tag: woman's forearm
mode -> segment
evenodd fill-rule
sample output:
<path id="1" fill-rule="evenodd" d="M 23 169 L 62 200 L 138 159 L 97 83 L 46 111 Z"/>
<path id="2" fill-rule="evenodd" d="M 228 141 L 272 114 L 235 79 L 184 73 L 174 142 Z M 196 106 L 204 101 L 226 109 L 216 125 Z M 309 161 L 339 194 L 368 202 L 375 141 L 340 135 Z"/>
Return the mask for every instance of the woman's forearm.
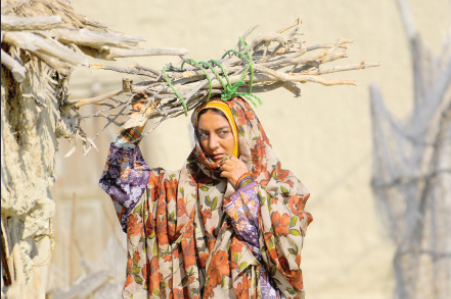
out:
<path id="1" fill-rule="evenodd" d="M 148 182 L 150 175 L 150 169 L 144 160 L 138 147 L 134 148 L 119 147 L 112 143 L 105 168 L 99 182 L 101 188 L 109 195 L 116 205 L 122 206 L 120 218 L 123 228 L 125 228 L 122 215 L 128 215 L 129 211 L 133 209 L 143 194 Z"/>

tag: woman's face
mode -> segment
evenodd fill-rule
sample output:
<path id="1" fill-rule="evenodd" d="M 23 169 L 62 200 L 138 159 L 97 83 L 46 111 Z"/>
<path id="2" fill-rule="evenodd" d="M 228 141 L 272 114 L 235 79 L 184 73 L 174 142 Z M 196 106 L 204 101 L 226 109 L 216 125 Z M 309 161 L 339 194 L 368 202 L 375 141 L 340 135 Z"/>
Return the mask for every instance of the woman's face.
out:
<path id="1" fill-rule="evenodd" d="M 198 123 L 198 138 L 203 149 L 207 156 L 216 162 L 227 156 L 232 156 L 235 143 L 233 134 L 227 119 L 212 110 L 209 110 L 200 116 Z"/>

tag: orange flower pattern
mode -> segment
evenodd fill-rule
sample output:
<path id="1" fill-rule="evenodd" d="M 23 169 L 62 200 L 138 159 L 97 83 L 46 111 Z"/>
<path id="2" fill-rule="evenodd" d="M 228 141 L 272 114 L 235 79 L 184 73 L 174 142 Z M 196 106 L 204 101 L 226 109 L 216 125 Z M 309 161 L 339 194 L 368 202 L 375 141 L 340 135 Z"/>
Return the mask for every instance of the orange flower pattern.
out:
<path id="1" fill-rule="evenodd" d="M 123 292 L 123 298 L 266 298 L 304 298 L 302 272 L 300 267 L 302 247 L 307 227 L 312 220 L 311 215 L 303 209 L 309 195 L 302 183 L 289 171 L 282 168 L 256 115 L 247 102 L 239 97 L 227 102 L 235 119 L 239 135 L 240 158 L 247 166 L 256 182 L 235 191 L 227 181 L 220 177 L 216 164 L 205 155 L 198 142 L 181 170 L 174 172 L 149 168 L 143 158 L 139 147 L 122 147 L 112 143 L 106 165 L 99 184 L 111 196 L 123 228 L 127 235 L 128 257 L 126 281 Z M 278 292 L 269 296 L 261 292 L 268 283 Z M 242 232 L 252 227 L 254 241 L 246 240 Z M 192 113 L 194 124 L 196 113 Z"/>

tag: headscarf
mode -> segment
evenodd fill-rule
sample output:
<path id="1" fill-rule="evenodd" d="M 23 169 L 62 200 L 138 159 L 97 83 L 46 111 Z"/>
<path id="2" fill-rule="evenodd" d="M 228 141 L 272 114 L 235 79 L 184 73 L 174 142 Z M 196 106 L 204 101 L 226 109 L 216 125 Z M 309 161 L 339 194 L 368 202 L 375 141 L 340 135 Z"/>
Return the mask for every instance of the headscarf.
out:
<path id="1" fill-rule="evenodd" d="M 215 109 L 221 111 L 225 116 L 228 122 L 231 129 L 234 141 L 235 142 L 232 154 L 233 156 L 238 157 L 239 152 L 238 149 L 238 134 L 236 125 L 231 111 L 228 105 L 223 101 L 219 99 L 214 99 L 202 105 L 193 113 L 192 118 L 192 123 L 194 123 L 194 127 L 197 135 L 198 124 L 200 111 L 201 112 L 207 109 Z"/>

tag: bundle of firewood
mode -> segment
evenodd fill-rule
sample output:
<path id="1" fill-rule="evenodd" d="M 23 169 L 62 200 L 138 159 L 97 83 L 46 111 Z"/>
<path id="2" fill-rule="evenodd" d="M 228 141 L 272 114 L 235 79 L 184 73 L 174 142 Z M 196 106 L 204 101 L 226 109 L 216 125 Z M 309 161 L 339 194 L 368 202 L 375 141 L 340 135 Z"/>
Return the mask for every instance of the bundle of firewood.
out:
<path id="1" fill-rule="evenodd" d="M 100 104 L 107 108 L 94 116 L 107 118 L 108 124 L 114 123 L 125 128 L 143 125 L 148 118 L 161 118 L 157 125 L 166 119 L 185 114 L 213 96 L 228 94 L 240 95 L 253 102 L 259 101 L 255 94 L 283 87 L 297 96 L 301 95 L 298 83 L 314 82 L 328 86 L 345 84 L 356 85 L 354 80 L 326 78 L 322 75 L 338 72 L 363 69 L 376 66 L 380 64 L 363 62 L 355 64 L 326 67 L 325 64 L 346 57 L 347 44 L 352 43 L 351 40 L 341 39 L 334 43 L 308 46 L 299 32 L 301 22 L 299 18 L 293 24 L 271 34 L 259 34 L 251 39 L 250 37 L 257 27 L 252 28 L 243 34 L 235 48 L 226 52 L 221 59 L 205 61 L 196 61 L 182 57 L 180 66 L 167 65 L 161 71 L 139 65 L 135 65 L 129 68 L 121 68 L 103 65 L 90 65 L 95 69 L 103 69 L 148 77 L 149 79 L 136 83 L 124 78 L 122 89 L 93 98 L 74 101 L 70 103 L 76 109 L 89 104 Z M 135 115 L 124 123 L 118 122 L 119 116 L 131 113 L 125 108 L 138 99 L 146 99 L 145 111 Z M 123 93 L 130 95 L 126 100 L 118 100 L 116 96 Z"/>

